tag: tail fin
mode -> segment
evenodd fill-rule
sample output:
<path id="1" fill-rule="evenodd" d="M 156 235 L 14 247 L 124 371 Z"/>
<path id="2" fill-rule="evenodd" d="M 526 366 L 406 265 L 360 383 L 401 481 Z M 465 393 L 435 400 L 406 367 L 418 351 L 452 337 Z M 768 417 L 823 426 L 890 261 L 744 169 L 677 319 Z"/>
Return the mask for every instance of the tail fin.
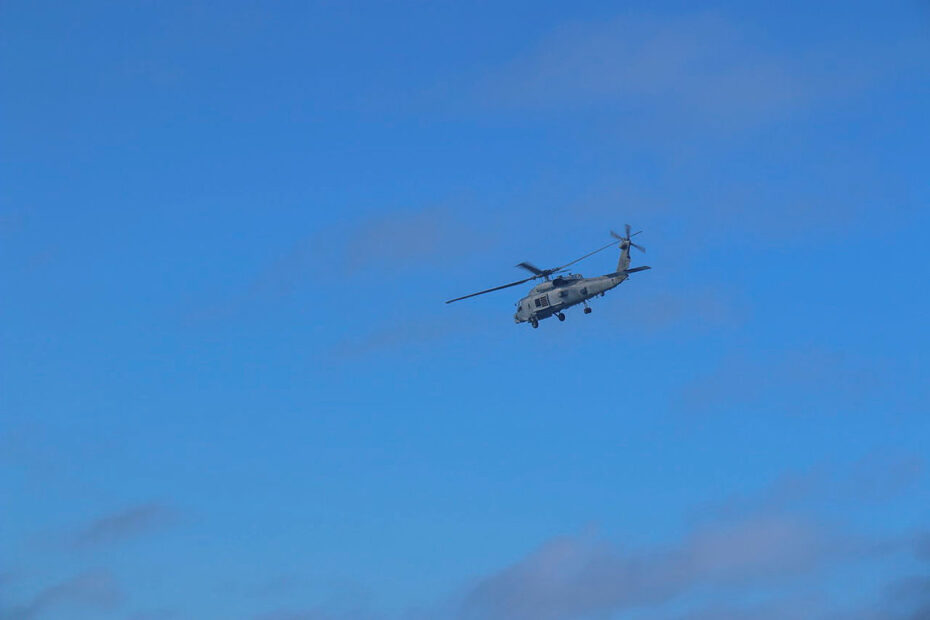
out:
<path id="1" fill-rule="evenodd" d="M 645 253 L 645 248 L 631 241 L 631 237 L 640 234 L 641 231 L 631 234 L 631 225 L 625 224 L 625 237 L 611 230 L 611 235 L 620 241 L 619 245 L 621 252 L 617 268 L 617 272 L 624 272 L 628 270 L 630 262 L 630 256 L 629 252 L 631 246 Z"/>
<path id="2" fill-rule="evenodd" d="M 630 262 L 630 256 L 629 252 L 630 246 L 629 240 L 624 239 L 620 245 L 621 252 L 616 271 L 619 272 L 624 272 L 629 268 Z"/>

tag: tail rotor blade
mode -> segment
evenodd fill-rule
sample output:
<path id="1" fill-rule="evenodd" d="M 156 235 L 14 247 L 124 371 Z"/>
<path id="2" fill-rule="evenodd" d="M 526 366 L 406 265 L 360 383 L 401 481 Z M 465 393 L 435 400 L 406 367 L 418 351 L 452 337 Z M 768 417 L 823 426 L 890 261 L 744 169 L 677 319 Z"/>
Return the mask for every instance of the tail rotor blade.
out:
<path id="1" fill-rule="evenodd" d="M 641 230 L 631 234 L 631 227 L 628 223 L 625 226 L 625 236 L 621 236 L 620 234 L 613 230 L 610 231 L 610 233 L 615 239 L 620 240 L 628 240 L 637 235 L 641 234 L 643 231 Z"/>

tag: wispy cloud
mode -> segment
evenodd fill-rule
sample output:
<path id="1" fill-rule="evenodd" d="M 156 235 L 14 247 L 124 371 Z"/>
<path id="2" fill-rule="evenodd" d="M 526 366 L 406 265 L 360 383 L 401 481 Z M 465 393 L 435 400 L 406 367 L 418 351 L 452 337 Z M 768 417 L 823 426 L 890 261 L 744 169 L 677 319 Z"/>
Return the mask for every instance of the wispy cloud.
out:
<path id="1" fill-rule="evenodd" d="M 270 577 L 266 575 L 254 581 L 230 581 L 221 585 L 224 595 L 248 599 L 250 605 L 259 604 L 267 605 L 267 610 L 252 617 L 256 620 L 372 620 L 385 617 L 371 610 L 372 593 L 365 586 L 354 579 L 346 578 L 330 578 L 319 580 L 295 573 L 286 573 Z M 308 594 L 316 599 L 314 604 L 307 604 L 306 599 Z"/>
<path id="2" fill-rule="evenodd" d="M 438 207 L 416 211 L 391 213 L 366 221 L 350 234 L 343 250 L 344 264 L 350 272 L 372 266 L 389 270 L 426 260 L 443 262 L 447 259 L 480 250 L 473 242 L 480 235 L 449 209 Z M 471 244 L 464 242 L 463 232 L 468 232 L 465 236 L 473 238 Z"/>
<path id="3" fill-rule="evenodd" d="M 625 304 L 621 307 L 613 306 L 610 311 L 612 315 L 617 315 L 622 322 L 639 332 L 645 331 L 650 333 L 680 327 L 699 329 L 734 327 L 742 325 L 748 315 L 747 305 L 733 292 L 718 288 L 705 288 L 686 290 L 681 289 L 664 292 L 639 294 L 635 303 Z"/>
<path id="4" fill-rule="evenodd" d="M 248 306 L 291 297 L 321 282 L 325 282 L 328 296 L 354 299 L 368 291 L 361 284 L 360 276 L 375 275 L 383 282 L 397 280 L 414 271 L 446 269 L 466 256 L 480 252 L 492 243 L 489 232 L 477 229 L 451 209 L 440 205 L 414 209 L 398 208 L 373 216 L 331 225 L 324 229 L 311 232 L 257 269 L 254 277 L 224 299 L 185 313 L 189 321 L 210 320 L 234 314 Z"/>
<path id="5" fill-rule="evenodd" d="M 18 209 L 0 208 L 0 237 L 17 233 L 24 229 L 28 221 L 29 210 L 25 209 Z"/>
<path id="6" fill-rule="evenodd" d="M 335 360 L 348 361 L 389 350 L 427 345 L 453 336 L 460 337 L 464 334 L 472 333 L 479 327 L 452 323 L 447 320 L 425 318 L 420 320 L 403 320 L 365 333 L 349 335 L 338 343 L 331 352 Z"/>
<path id="7" fill-rule="evenodd" d="M 473 230 L 450 210 L 441 206 L 419 209 L 399 209 L 309 235 L 263 269 L 249 287 L 250 295 L 285 294 L 292 292 L 298 285 L 311 281 L 312 274 L 344 276 L 357 275 L 360 270 L 394 273 L 425 264 L 444 263 L 452 258 L 480 250 L 481 234 Z M 471 243 L 463 243 L 463 235 L 470 239 Z"/>
<path id="8" fill-rule="evenodd" d="M 906 495 L 924 480 L 927 462 L 923 457 L 913 454 L 890 453 L 886 451 L 875 451 L 851 463 L 820 465 L 806 470 L 785 472 L 768 485 L 754 493 L 733 495 L 722 502 L 710 503 L 699 508 L 702 519 L 721 519 L 748 514 L 790 512 L 813 512 L 832 506 L 854 507 L 872 504 L 884 504 Z"/>
<path id="9" fill-rule="evenodd" d="M 121 542 L 157 531 L 171 523 L 176 517 L 176 512 L 165 504 L 151 502 L 130 507 L 117 512 L 99 517 L 82 528 L 73 535 L 72 541 L 74 546 L 80 548 L 91 547 Z"/>
<path id="10" fill-rule="evenodd" d="M 841 42 L 820 48 L 794 50 L 789 54 L 767 45 L 765 31 L 715 13 L 706 12 L 675 16 L 622 16 L 606 22 L 568 24 L 538 43 L 535 49 L 512 60 L 481 84 L 481 96 L 492 105 L 505 108 L 562 110 L 607 106 L 619 112 L 648 108 L 716 122 L 715 126 L 745 126 L 773 120 L 823 97 L 846 96 L 876 81 L 878 75 L 891 73 L 887 66 L 910 56 L 899 44 L 866 50 Z"/>
<path id="11" fill-rule="evenodd" d="M 670 616 L 666 613 L 656 614 L 650 617 L 666 620 L 671 617 L 677 620 L 783 620 L 787 618 L 805 618 L 811 620 L 815 618 L 825 619 L 830 613 L 829 603 L 824 596 L 808 595 L 807 596 L 787 597 L 782 599 L 753 604 L 740 605 L 736 603 L 722 603 Z"/>
<path id="12" fill-rule="evenodd" d="M 799 617 L 820 618 L 919 618 L 923 616 L 872 615 L 872 608 L 890 610 L 886 600 L 853 610 L 850 615 L 836 615 L 844 602 L 797 588 L 796 577 L 812 584 L 844 567 L 865 565 L 907 555 L 930 561 L 930 538 L 919 533 L 865 534 L 853 529 L 849 523 L 823 517 L 839 506 L 853 508 L 865 501 L 887 505 L 913 488 L 923 471 L 923 459 L 875 453 L 857 461 L 784 475 L 752 496 L 735 497 L 720 508 L 700 507 L 690 530 L 679 539 L 663 544 L 635 548 L 589 534 L 563 536 L 547 541 L 515 563 L 476 581 L 440 612 L 422 617 L 559 620 L 608 617 L 634 609 L 641 617 L 724 618 L 730 619 Z M 903 610 L 921 609 L 930 601 L 924 580 L 908 579 L 888 585 L 908 594 Z M 683 614 L 680 603 L 695 591 L 718 594 Z M 875 486 L 891 487 L 891 492 L 876 492 Z M 765 594 L 760 598 L 745 595 Z"/>
<path id="13" fill-rule="evenodd" d="M 782 593 L 760 603 L 722 603 L 695 610 L 671 617 L 681 620 L 779 620 L 785 618 L 807 618 L 813 620 L 927 620 L 930 616 L 930 579 L 923 575 L 897 578 L 884 586 L 878 596 L 851 604 L 832 601 L 822 592 L 798 594 Z M 670 617 L 666 612 L 648 617 L 665 619 Z"/>
<path id="14" fill-rule="evenodd" d="M 466 594 L 458 610 L 461 618 L 506 618 L 515 620 L 525 618 L 556 620 L 585 617 L 649 605 L 661 604 L 700 585 L 723 586 L 795 575 L 862 551 L 861 545 L 808 521 L 792 517 L 771 515 L 751 518 L 697 529 L 676 544 L 663 548 L 629 551 L 607 541 L 578 536 L 569 536 L 549 541 L 521 561 L 483 580 Z"/>
<path id="15" fill-rule="evenodd" d="M 334 611 L 324 607 L 293 610 L 282 609 L 260 614 L 254 617 L 254 620 L 372 620 L 385 617 L 376 615 L 364 610 Z"/>
<path id="16" fill-rule="evenodd" d="M 180 613 L 178 611 L 171 609 L 159 609 L 159 610 L 139 612 L 130 615 L 126 620 L 174 620 L 181 617 Z"/>
<path id="17" fill-rule="evenodd" d="M 682 389 L 679 404 L 683 410 L 691 412 L 706 412 L 723 411 L 737 407 L 770 406 L 780 407 L 789 399 L 793 410 L 799 413 L 824 408 L 831 413 L 865 401 L 879 390 L 885 377 L 879 370 L 882 366 L 852 357 L 840 352 L 812 348 L 807 350 L 798 350 L 751 360 L 740 356 L 725 360 L 715 369 L 697 378 Z"/>
<path id="18" fill-rule="evenodd" d="M 0 617 L 4 620 L 29 620 L 43 616 L 54 611 L 65 613 L 69 610 L 80 610 L 104 612 L 114 609 L 122 601 L 122 594 L 113 576 L 107 571 L 89 571 L 52 585 L 40 591 L 27 603 L 18 607 L 0 608 Z"/>
<path id="19" fill-rule="evenodd" d="M 927 620 L 930 616 L 930 577 L 923 575 L 900 579 L 886 588 L 886 594 L 884 598 L 877 606 L 875 617 L 894 620 Z"/>

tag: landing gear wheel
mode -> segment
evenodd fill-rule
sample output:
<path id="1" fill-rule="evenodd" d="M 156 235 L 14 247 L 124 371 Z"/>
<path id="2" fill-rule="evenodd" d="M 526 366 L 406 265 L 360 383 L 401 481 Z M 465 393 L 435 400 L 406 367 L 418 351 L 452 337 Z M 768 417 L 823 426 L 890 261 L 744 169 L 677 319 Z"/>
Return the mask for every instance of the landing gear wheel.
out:
<path id="1" fill-rule="evenodd" d="M 559 321 L 563 321 L 565 320 L 565 316 L 563 313 L 559 312 L 556 316 L 558 317 Z"/>
<path id="2" fill-rule="evenodd" d="M 538 320 L 535 319 L 535 318 L 530 320 L 530 322 L 533 328 L 538 328 L 539 325 Z"/>
<path id="3" fill-rule="evenodd" d="M 584 309 L 584 313 L 586 314 L 590 314 L 592 311 L 593 310 L 589 307 L 585 307 Z"/>

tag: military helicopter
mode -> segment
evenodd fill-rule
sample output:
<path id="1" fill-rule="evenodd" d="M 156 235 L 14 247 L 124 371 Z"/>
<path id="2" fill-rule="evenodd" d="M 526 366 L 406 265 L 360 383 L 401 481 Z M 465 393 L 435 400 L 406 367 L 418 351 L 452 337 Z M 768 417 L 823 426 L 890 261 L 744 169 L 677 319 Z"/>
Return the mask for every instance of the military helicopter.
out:
<path id="1" fill-rule="evenodd" d="M 444 303 L 451 303 L 472 297 L 518 285 L 541 278 L 546 279 L 532 288 L 528 294 L 517 303 L 517 310 L 514 316 L 515 323 L 529 322 L 533 328 L 538 328 L 540 320 L 556 315 L 560 322 L 565 320 L 564 309 L 579 304 L 584 304 L 584 314 L 592 313 L 587 300 L 599 295 L 603 296 L 607 290 L 613 289 L 628 278 L 629 274 L 650 269 L 649 265 L 629 269 L 630 257 L 629 251 L 632 246 L 644 253 L 646 249 L 630 240 L 643 231 L 632 233 L 629 223 L 625 227 L 625 237 L 610 231 L 615 240 L 610 243 L 566 264 L 548 269 L 540 269 L 529 262 L 522 262 L 517 265 L 533 274 L 528 278 L 449 300 Z M 617 244 L 621 251 L 617 271 L 597 277 L 586 278 L 579 274 L 570 273 L 550 279 L 552 275 L 566 272 L 565 268 Z"/>

